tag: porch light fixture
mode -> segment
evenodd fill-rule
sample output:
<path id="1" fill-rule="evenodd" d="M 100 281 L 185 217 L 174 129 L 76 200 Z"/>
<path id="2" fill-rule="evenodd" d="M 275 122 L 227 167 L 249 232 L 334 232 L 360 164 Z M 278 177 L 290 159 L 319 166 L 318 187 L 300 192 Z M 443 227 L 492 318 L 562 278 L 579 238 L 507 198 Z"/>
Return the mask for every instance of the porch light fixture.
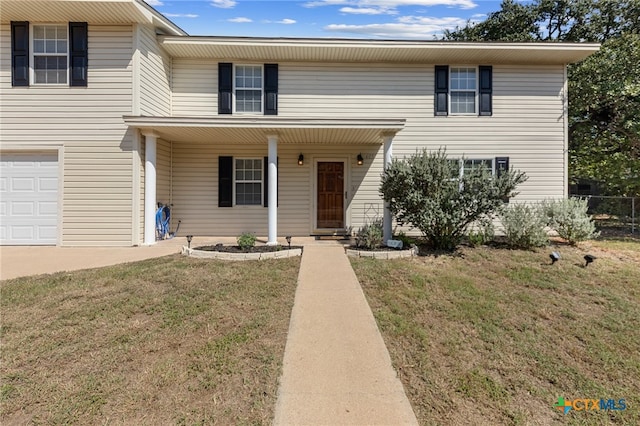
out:
<path id="1" fill-rule="evenodd" d="M 304 157 L 302 153 L 300 153 L 298 157 L 298 165 L 301 166 L 304 164 Z"/>
<path id="2" fill-rule="evenodd" d="M 357 163 L 359 166 L 363 165 L 363 157 L 361 153 L 360 152 L 357 156 Z"/>
<path id="3" fill-rule="evenodd" d="M 291 246 L 291 242 L 292 236 L 286 236 L 285 238 L 288 244 L 288 247 L 290 250 Z"/>
<path id="4" fill-rule="evenodd" d="M 187 235 L 186 238 L 188 243 L 188 247 L 189 249 L 193 238 L 193 235 Z"/>

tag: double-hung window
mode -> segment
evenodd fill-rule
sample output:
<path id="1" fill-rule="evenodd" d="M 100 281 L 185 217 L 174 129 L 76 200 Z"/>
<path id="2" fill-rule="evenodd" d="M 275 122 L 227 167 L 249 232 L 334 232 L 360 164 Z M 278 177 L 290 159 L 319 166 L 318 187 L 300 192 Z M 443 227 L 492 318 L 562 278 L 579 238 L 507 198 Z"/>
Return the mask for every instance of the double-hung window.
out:
<path id="1" fill-rule="evenodd" d="M 466 67 L 454 68 L 452 67 L 450 71 L 450 96 L 451 114 L 476 114 L 477 80 L 475 67 Z"/>
<path id="2" fill-rule="evenodd" d="M 262 180 L 263 172 L 262 167 L 263 163 L 263 159 L 251 159 L 235 158 L 235 205 L 260 205 L 262 202 Z"/>
<path id="3" fill-rule="evenodd" d="M 493 67 L 489 65 L 469 66 L 458 66 L 436 65 L 434 71 L 434 116 L 464 115 L 491 116 L 493 112 Z"/>
<path id="4" fill-rule="evenodd" d="M 482 170 L 487 172 L 492 175 L 494 174 L 494 163 L 493 159 L 464 159 L 462 166 L 462 173 L 467 174 L 474 170 Z"/>
<path id="5" fill-rule="evenodd" d="M 263 71 L 262 66 L 236 65 L 235 68 L 235 111 L 239 113 L 262 113 L 263 82 Z"/>
<path id="6" fill-rule="evenodd" d="M 32 80 L 34 84 L 57 85 L 66 85 L 68 81 L 68 26 L 64 25 L 32 25 L 32 56 L 31 60 Z"/>
<path id="7" fill-rule="evenodd" d="M 26 21 L 11 21 L 11 82 L 13 87 L 34 85 L 79 86 L 87 87 L 88 59 L 88 26 L 86 22 L 74 22 L 55 24 L 32 24 Z"/>

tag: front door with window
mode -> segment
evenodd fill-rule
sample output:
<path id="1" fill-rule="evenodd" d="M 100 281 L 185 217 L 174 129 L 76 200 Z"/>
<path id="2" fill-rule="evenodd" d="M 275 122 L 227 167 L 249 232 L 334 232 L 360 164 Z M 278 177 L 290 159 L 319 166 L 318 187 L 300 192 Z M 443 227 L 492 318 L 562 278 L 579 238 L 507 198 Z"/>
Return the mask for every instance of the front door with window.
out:
<path id="1" fill-rule="evenodd" d="M 344 162 L 317 162 L 317 229 L 340 229 L 344 228 Z"/>

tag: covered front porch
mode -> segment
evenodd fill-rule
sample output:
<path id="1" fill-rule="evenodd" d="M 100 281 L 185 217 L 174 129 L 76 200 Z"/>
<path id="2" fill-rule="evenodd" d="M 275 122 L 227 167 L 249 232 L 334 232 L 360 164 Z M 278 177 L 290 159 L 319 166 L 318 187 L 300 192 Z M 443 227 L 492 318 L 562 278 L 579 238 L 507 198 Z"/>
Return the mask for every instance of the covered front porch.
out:
<path id="1" fill-rule="evenodd" d="M 277 245 L 279 237 L 286 235 L 302 236 L 348 232 L 373 219 L 383 219 L 385 240 L 391 237 L 392 220 L 378 193 L 380 173 L 391 162 L 394 136 L 404 127 L 404 120 L 358 119 L 290 119 L 275 117 L 200 118 L 126 116 L 125 123 L 142 135 L 139 150 L 142 159 L 140 191 L 142 242 L 147 245 L 155 244 L 155 214 L 157 202 L 173 204 L 172 217 L 175 230 L 177 219 L 181 221 L 180 234 L 235 236 L 247 231 L 267 237 L 267 245 Z"/>

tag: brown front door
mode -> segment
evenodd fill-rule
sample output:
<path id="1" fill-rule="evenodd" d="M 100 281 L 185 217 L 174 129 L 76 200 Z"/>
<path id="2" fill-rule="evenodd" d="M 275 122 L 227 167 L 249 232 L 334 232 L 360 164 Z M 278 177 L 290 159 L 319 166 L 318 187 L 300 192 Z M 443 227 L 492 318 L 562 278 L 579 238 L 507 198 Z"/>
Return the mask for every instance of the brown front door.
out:
<path id="1" fill-rule="evenodd" d="M 318 162 L 317 191 L 317 228 L 344 228 L 344 162 Z"/>

